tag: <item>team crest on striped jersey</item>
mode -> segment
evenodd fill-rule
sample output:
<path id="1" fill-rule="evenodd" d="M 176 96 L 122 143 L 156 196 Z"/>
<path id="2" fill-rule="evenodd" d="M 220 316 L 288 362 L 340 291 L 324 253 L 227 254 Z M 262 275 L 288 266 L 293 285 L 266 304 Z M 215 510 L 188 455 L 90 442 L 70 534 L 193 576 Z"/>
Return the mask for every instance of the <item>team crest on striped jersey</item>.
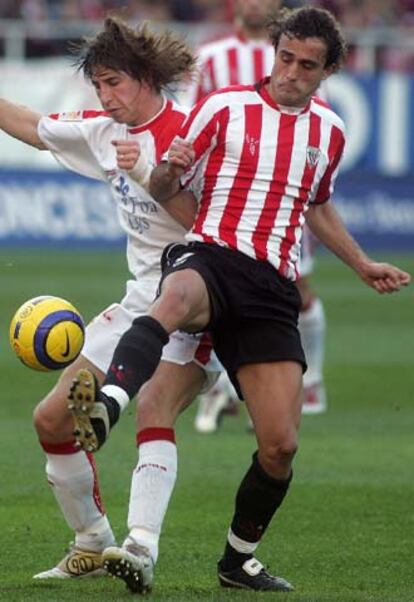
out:
<path id="1" fill-rule="evenodd" d="M 316 147 L 310 146 L 308 146 L 306 150 L 306 159 L 307 165 L 311 168 L 315 168 L 319 160 L 320 154 L 320 149 Z"/>
<path id="2" fill-rule="evenodd" d="M 249 151 L 252 157 L 255 155 L 259 144 L 259 140 L 254 138 L 247 133 L 245 139 L 248 146 Z"/>

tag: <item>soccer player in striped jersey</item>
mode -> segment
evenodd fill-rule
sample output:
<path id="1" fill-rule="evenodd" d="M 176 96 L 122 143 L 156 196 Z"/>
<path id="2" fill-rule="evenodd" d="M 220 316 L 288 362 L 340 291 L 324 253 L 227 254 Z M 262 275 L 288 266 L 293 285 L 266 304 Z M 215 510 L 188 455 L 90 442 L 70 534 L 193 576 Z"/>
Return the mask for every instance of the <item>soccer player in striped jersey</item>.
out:
<path id="1" fill-rule="evenodd" d="M 348 233 L 330 201 L 345 142 L 342 120 L 313 95 L 323 80 L 340 67 L 347 50 L 339 26 L 329 11 L 305 8 L 282 13 L 270 23 L 270 36 L 275 48 L 275 61 L 270 76 L 255 85 L 230 87 L 212 94 L 193 108 L 177 140 L 171 145 L 166 161 L 152 171 L 150 189 L 159 202 L 169 201 L 184 187 L 192 190 L 198 200 L 198 212 L 186 244 L 178 243 L 166 247 L 162 258 L 163 276 L 158 297 L 146 317 L 137 319 L 119 342 L 102 392 L 96 386 L 90 391 L 99 405 L 110 408 L 126 395 L 133 397 L 148 376 L 156 370 L 163 347 L 177 328 L 190 332 L 211 331 L 215 349 L 238 392 L 245 401 L 254 424 L 258 449 L 239 487 L 223 555 L 217 567 L 220 585 L 262 591 L 289 591 L 293 588 L 286 580 L 270 575 L 253 555 L 276 512 L 284 500 L 292 478 L 292 462 L 297 449 L 302 397 L 302 373 L 307 367 L 296 323 L 301 302 L 296 285 L 301 236 L 305 220 L 317 237 L 354 270 L 365 283 L 380 293 L 393 293 L 409 283 L 411 276 L 393 265 L 372 261 Z M 111 547 L 102 554 L 110 571 L 128 584 L 139 575 L 140 561 L 134 552 L 143 532 L 136 523 L 121 548 Z M 132 480 L 130 516 L 144 516 L 145 510 Z M 75 384 L 74 395 L 87 393 Z M 121 379 L 115 367 L 124 366 Z M 152 408 L 146 408 L 147 421 Z"/>
<path id="2" fill-rule="evenodd" d="M 79 67 L 94 86 L 103 111 L 81 111 L 45 116 L 5 100 L 0 100 L 0 127 L 11 135 L 42 150 L 49 150 L 64 167 L 107 183 L 113 195 L 121 225 L 126 234 L 128 264 L 132 277 L 127 284 L 125 297 L 104 310 L 87 326 L 85 345 L 79 358 L 63 372 L 56 385 L 37 406 L 34 417 L 35 427 L 46 458 L 46 475 L 67 524 L 74 532 L 74 546 L 57 565 L 36 575 L 38 579 L 64 579 L 104 574 L 102 550 L 115 542 L 111 526 L 102 504 L 94 459 L 89 450 L 95 443 L 90 436 L 85 451 L 75 445 L 73 417 L 67 406 L 67 389 L 79 369 L 91 368 L 102 383 L 118 340 L 135 318 L 144 314 L 155 296 L 160 275 L 160 256 L 165 245 L 173 240 L 184 240 L 185 230 L 193 223 L 194 207 L 187 202 L 179 207 L 160 207 L 145 189 L 151 169 L 167 149 L 188 112 L 168 99 L 162 90 L 191 73 L 195 60 L 193 54 L 180 38 L 166 32 L 154 33 L 144 25 L 134 31 L 120 20 L 108 18 L 103 29 L 92 40 L 85 40 L 80 49 Z M 136 483 L 143 499 L 148 496 L 151 512 L 146 514 L 151 532 L 151 554 L 143 554 L 139 590 L 149 589 L 152 578 L 153 562 L 157 554 L 157 531 L 175 481 L 177 460 L 174 432 L 170 427 L 182 406 L 191 402 L 203 386 L 215 379 L 220 368 L 204 338 L 177 332 L 165 350 L 159 371 L 142 393 L 142 400 L 147 399 L 158 407 L 157 416 L 163 427 L 156 432 L 157 470 L 147 465 L 145 459 L 153 446 L 153 431 L 144 428 L 144 417 L 138 437 L 139 455 Z M 106 420 L 114 423 L 130 399 L 125 396 Z M 77 400 L 71 400 L 80 434 L 85 435 L 85 421 L 78 416 Z M 157 485 L 157 504 L 153 503 L 152 492 L 155 481 Z"/>
<path id="3" fill-rule="evenodd" d="M 253 84 L 270 74 L 274 59 L 274 48 L 269 38 L 266 25 L 269 15 L 278 11 L 284 3 L 280 0 L 234 0 L 234 34 L 201 46 L 198 52 L 198 76 L 187 90 L 185 99 L 191 105 L 217 89 L 238 84 Z M 319 414 L 326 410 L 327 404 L 323 373 L 325 338 L 325 314 L 322 301 L 315 293 L 310 284 L 309 277 L 313 270 L 314 261 L 315 239 L 305 227 L 302 241 L 300 277 L 296 282 L 303 302 L 299 316 L 299 327 L 308 367 L 304 380 L 304 396 L 302 412 L 306 414 Z M 202 433 L 216 432 L 223 414 L 232 414 L 237 407 L 235 403 L 237 396 L 224 372 L 218 381 L 208 392 L 201 396 L 195 421 L 195 429 Z"/>

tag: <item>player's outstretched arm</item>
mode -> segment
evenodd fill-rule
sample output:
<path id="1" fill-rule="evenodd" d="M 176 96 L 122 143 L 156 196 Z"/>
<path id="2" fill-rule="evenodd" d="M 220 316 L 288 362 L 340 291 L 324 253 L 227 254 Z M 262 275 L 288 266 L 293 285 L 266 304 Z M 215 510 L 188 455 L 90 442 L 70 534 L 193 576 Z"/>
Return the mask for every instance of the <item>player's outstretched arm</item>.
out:
<path id="1" fill-rule="evenodd" d="M 407 273 L 395 266 L 385 263 L 376 262 L 369 258 L 346 229 L 339 215 L 331 203 L 327 203 L 320 205 L 312 205 L 305 215 L 307 224 L 318 239 L 323 243 L 345 263 L 357 272 L 361 279 L 368 285 L 380 293 L 391 293 L 399 290 L 410 283 L 411 276 Z"/>
<path id="2" fill-rule="evenodd" d="M 9 135 L 25 143 L 35 147 L 41 150 L 47 150 L 47 148 L 43 143 L 38 135 L 37 126 L 42 115 L 28 108 L 11 102 L 5 99 L 0 99 L 0 128 Z"/>
<path id="3" fill-rule="evenodd" d="M 152 171 L 150 179 L 150 193 L 158 202 L 162 203 L 169 199 L 180 190 L 180 183 L 179 178 L 191 167 L 194 162 L 195 154 L 191 143 L 177 137 L 171 145 L 168 154 L 168 160 L 161 163 Z"/>

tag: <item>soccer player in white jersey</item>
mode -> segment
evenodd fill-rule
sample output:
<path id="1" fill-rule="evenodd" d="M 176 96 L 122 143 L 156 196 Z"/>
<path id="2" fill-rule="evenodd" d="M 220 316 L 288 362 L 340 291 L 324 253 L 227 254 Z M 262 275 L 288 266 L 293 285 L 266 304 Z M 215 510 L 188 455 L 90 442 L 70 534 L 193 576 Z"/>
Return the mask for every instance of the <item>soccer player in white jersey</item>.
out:
<path id="1" fill-rule="evenodd" d="M 270 74 L 274 60 L 274 48 L 269 39 L 266 24 L 269 15 L 278 11 L 284 3 L 280 0 L 234 0 L 234 34 L 201 46 L 198 52 L 198 76 L 188 88 L 185 99 L 192 105 L 213 91 L 231 85 L 255 83 Z M 327 406 L 325 386 L 323 379 L 323 370 L 325 339 L 325 314 L 322 301 L 315 293 L 311 286 L 309 278 L 313 270 L 315 245 L 309 230 L 305 228 L 302 242 L 300 276 L 296 282 L 303 301 L 299 316 L 299 327 L 308 367 L 304 380 L 304 400 L 301 412 L 308 414 L 318 414 L 324 412 Z M 208 392 L 201 396 L 195 421 L 195 429 L 202 433 L 211 433 L 216 431 L 224 414 L 234 413 L 236 394 L 224 372 L 218 381 Z"/>
<path id="2" fill-rule="evenodd" d="M 270 24 L 269 33 L 276 52 L 271 76 L 254 85 L 230 87 L 213 94 L 194 106 L 177 139 L 171 146 L 166 160 L 151 173 L 150 190 L 159 201 L 169 200 L 184 187 L 191 187 L 199 201 L 198 212 L 186 243 L 169 244 L 162 257 L 163 274 L 159 295 L 145 318 L 138 319 L 118 343 L 103 393 L 93 382 L 92 374 L 73 385 L 72 396 L 94 396 L 99 407 L 109 408 L 127 395 L 131 398 L 157 366 L 162 349 L 177 328 L 190 332 L 211 331 L 216 351 L 248 409 L 254 424 L 258 448 L 238 490 L 233 517 L 218 570 L 220 585 L 262 591 L 289 591 L 293 587 L 283 579 L 271 576 L 253 554 L 288 490 L 292 475 L 292 462 L 296 451 L 302 399 L 302 373 L 306 365 L 297 325 L 300 297 L 294 282 L 297 277 L 301 235 L 305 219 L 316 236 L 354 270 L 364 282 L 380 293 L 391 293 L 410 283 L 410 276 L 395 266 L 371 260 L 347 232 L 330 200 L 345 141 L 342 120 L 313 95 L 320 83 L 340 66 L 346 51 L 340 28 L 329 12 L 310 7 L 290 12 L 283 11 Z M 130 585 L 142 577 L 141 530 L 135 525 L 121 548 L 111 546 L 102 553 L 107 570 Z M 130 517 L 143 505 L 132 481 Z M 117 375 L 116 366 L 123 366 L 121 378 Z"/>
<path id="3" fill-rule="evenodd" d="M 80 111 L 46 117 L 5 100 L 0 100 L 0 127 L 9 134 L 40 149 L 51 151 L 62 165 L 81 174 L 106 182 L 112 191 L 120 222 L 127 235 L 127 259 L 133 278 L 127 284 L 125 297 L 102 312 L 87 327 L 85 345 L 80 358 L 63 372 L 56 385 L 35 409 L 34 420 L 40 443 L 46 455 L 47 479 L 67 523 L 75 532 L 75 544 L 67 556 L 53 568 L 35 576 L 40 579 L 77 577 L 103 573 L 101 551 L 114 542 L 114 535 L 101 501 L 93 456 L 75 446 L 73 418 L 67 408 L 67 390 L 77 371 L 83 368 L 92 368 L 100 383 L 108 368 L 113 351 L 122 333 L 127 330 L 135 318 L 145 313 L 155 296 L 160 274 L 160 257 L 166 242 L 183 239 L 186 228 L 193 223 L 194 211 L 192 204 L 171 208 L 173 217 L 153 200 L 143 186 L 151 170 L 166 150 L 187 113 L 168 99 L 161 90 L 191 73 L 195 59 L 181 39 L 169 33 L 156 34 L 143 25 L 136 32 L 118 20 L 109 18 L 96 37 L 83 43 L 80 48 L 79 67 L 95 87 L 104 111 Z M 181 406 L 190 403 L 208 380 L 215 377 L 218 366 L 209 356 L 209 346 L 192 335 L 177 332 L 165 349 L 159 371 L 141 394 L 159 407 L 158 418 L 163 427 L 155 434 L 158 469 L 141 469 L 137 482 L 143 497 L 147 496 L 152 513 L 147 513 L 153 558 L 157 555 L 157 541 L 164 511 L 175 480 L 177 459 L 172 424 Z M 143 416 L 137 440 L 143 459 L 153 445 L 154 431 L 146 429 Z M 158 502 L 153 504 L 150 483 L 158 479 Z M 128 401 L 127 396 L 108 419 L 112 424 Z M 148 565 L 145 580 L 151 579 L 152 561 Z"/>

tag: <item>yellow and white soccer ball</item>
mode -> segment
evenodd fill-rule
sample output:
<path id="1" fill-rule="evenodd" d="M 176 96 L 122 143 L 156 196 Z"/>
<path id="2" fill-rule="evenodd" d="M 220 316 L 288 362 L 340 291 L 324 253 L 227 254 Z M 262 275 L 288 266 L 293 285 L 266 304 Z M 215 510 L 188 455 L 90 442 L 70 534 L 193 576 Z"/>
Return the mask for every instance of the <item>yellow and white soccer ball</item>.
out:
<path id="1" fill-rule="evenodd" d="M 16 312 L 11 321 L 9 337 L 11 346 L 19 359 L 27 366 L 35 370 L 44 371 L 59 370 L 71 364 L 80 353 L 84 343 L 84 324 L 81 314 L 71 303 L 61 298 L 52 296 L 39 296 L 24 303 Z"/>

